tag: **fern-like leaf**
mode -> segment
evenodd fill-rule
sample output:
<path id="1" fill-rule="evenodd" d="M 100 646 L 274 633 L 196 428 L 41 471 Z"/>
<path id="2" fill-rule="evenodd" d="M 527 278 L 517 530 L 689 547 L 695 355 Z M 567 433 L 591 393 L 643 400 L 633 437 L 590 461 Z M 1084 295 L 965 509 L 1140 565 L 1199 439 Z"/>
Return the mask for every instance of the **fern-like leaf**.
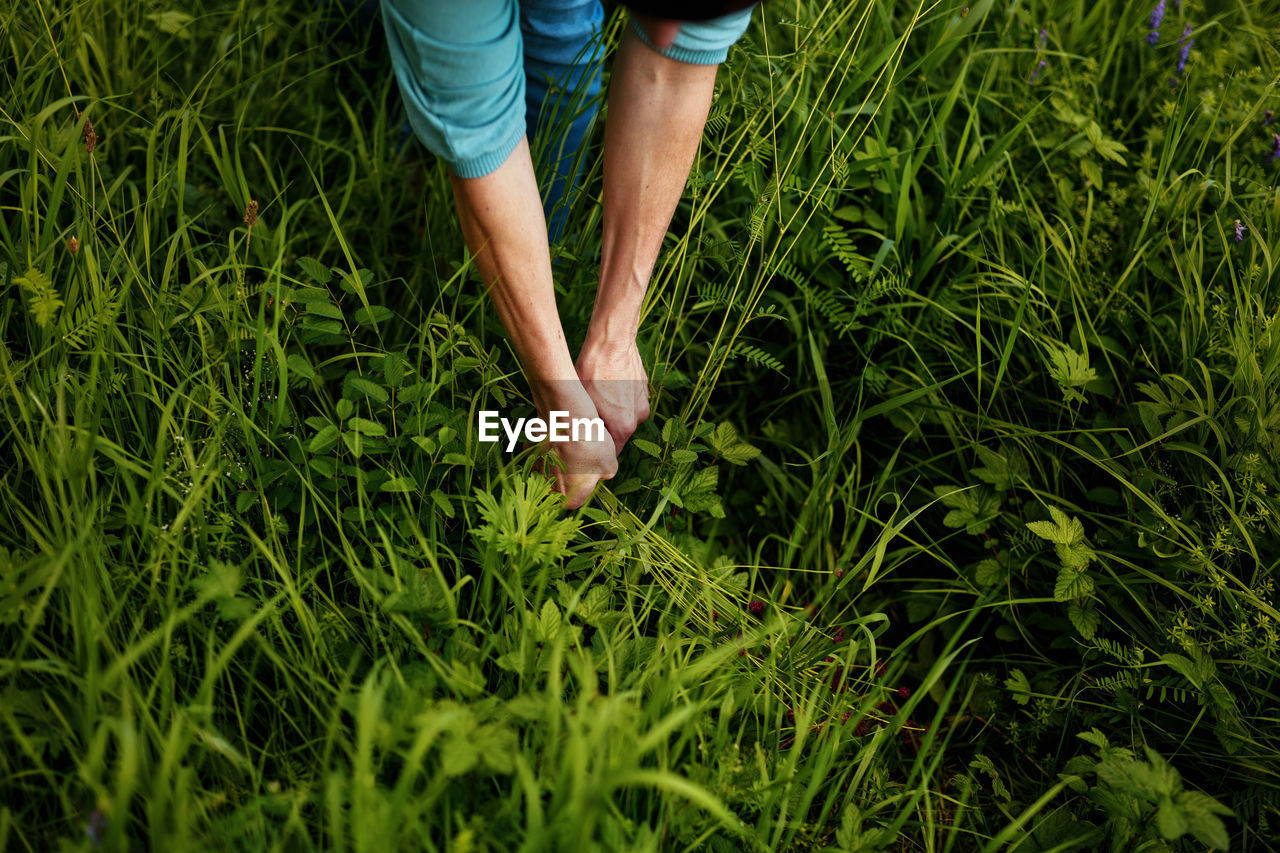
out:
<path id="1" fill-rule="evenodd" d="M 39 269 L 31 266 L 24 275 L 15 279 L 27 296 L 27 304 L 28 310 L 38 325 L 46 328 L 53 325 L 59 310 L 64 304 L 58 291 L 51 280 Z"/>
<path id="2" fill-rule="evenodd" d="M 118 307 L 118 298 L 115 291 L 109 291 L 94 300 L 80 305 L 73 311 L 64 312 L 59 325 L 63 340 L 75 351 L 83 350 L 91 339 L 114 318 Z"/>

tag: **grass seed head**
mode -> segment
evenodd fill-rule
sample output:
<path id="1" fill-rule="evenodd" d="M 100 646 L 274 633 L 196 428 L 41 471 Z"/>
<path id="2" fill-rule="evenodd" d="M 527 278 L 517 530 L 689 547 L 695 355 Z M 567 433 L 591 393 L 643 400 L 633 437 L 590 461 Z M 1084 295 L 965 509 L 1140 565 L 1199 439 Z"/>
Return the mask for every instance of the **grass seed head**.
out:
<path id="1" fill-rule="evenodd" d="M 246 205 L 243 221 L 250 229 L 258 223 L 258 217 L 259 203 L 255 200 L 250 200 Z"/>
<path id="2" fill-rule="evenodd" d="M 86 115 L 81 134 L 85 144 L 86 153 L 93 153 L 96 148 L 98 141 L 98 137 L 90 119 Z"/>

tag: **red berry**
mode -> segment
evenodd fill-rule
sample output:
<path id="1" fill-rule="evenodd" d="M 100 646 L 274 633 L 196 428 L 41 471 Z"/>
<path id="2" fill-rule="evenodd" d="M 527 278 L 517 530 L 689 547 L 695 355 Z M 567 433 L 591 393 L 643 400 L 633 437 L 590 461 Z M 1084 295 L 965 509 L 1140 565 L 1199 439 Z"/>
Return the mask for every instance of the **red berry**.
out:
<path id="1" fill-rule="evenodd" d="M 897 693 L 899 697 L 904 699 L 908 698 L 911 694 L 911 689 L 905 686 L 903 686 L 898 688 Z"/>
<path id="2" fill-rule="evenodd" d="M 762 615 L 765 609 L 765 603 L 759 600 L 754 600 L 749 604 L 749 609 L 752 614 L 756 616 Z"/>

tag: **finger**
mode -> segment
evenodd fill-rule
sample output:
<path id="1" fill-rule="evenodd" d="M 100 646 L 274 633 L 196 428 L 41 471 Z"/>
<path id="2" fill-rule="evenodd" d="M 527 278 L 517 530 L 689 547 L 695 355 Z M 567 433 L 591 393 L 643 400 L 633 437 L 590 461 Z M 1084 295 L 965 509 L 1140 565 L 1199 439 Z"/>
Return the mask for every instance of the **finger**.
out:
<path id="1" fill-rule="evenodd" d="M 614 446 L 617 455 L 620 455 L 624 446 L 632 434 L 635 429 L 627 430 L 611 425 L 608 430 Z"/>
<path id="2" fill-rule="evenodd" d="M 653 17 L 645 15 L 637 15 L 638 21 L 647 34 L 652 45 L 658 50 L 664 50 L 674 45 L 680 30 L 681 22 L 677 20 Z"/>
<path id="3" fill-rule="evenodd" d="M 581 507 L 589 500 L 595 489 L 598 479 L 594 477 L 577 478 L 587 480 L 589 484 L 584 486 L 581 482 L 577 483 L 566 495 L 566 505 L 568 509 L 576 510 Z"/>

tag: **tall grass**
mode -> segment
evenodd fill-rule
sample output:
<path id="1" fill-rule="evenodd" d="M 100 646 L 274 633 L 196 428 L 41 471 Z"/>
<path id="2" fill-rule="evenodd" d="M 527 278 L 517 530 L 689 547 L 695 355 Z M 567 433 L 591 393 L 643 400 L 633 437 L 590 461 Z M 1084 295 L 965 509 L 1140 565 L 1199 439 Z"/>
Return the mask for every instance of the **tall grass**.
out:
<path id="1" fill-rule="evenodd" d="M 444 169 L 406 135 L 377 20 L 340 6 L 283 3 L 34 3 L 0 12 L 5 100 L 0 106 L 0 636 L 0 846 L 6 849 L 923 850 L 1267 849 L 1277 821 L 1276 679 L 1280 382 L 1276 222 L 1276 5 L 1183 2 L 1148 46 L 1149 9 L 1125 3 L 771 2 L 723 67 L 703 146 L 650 287 L 640 345 L 654 381 L 654 413 L 595 505 L 568 517 L 527 465 L 474 440 L 475 411 L 528 405 L 517 364 L 465 258 Z M 587 185 L 555 250 L 565 331 L 581 339 L 598 274 L 600 158 L 595 146 L 583 152 Z M 1196 38 L 1183 74 L 1174 71 L 1185 24 Z"/>

